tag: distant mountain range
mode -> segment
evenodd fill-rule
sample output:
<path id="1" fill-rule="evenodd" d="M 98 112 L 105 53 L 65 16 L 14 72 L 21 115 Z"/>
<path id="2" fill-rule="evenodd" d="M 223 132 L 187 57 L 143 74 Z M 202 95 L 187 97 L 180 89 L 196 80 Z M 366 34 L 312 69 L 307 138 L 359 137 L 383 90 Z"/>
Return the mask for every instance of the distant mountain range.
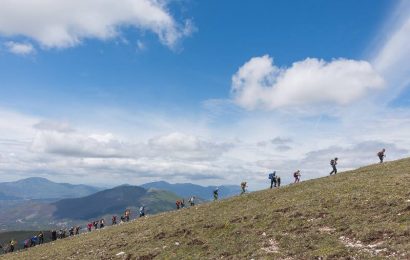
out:
<path id="1" fill-rule="evenodd" d="M 115 215 L 119 216 L 124 213 L 125 209 L 131 209 L 133 219 L 138 213 L 138 208 L 143 205 L 146 207 L 146 214 L 153 214 L 170 210 L 175 209 L 175 202 L 179 197 L 172 192 L 153 189 L 149 190 L 136 186 L 128 186 L 125 185 L 101 191 L 84 197 L 49 201 L 47 200 L 19 200 L 11 202 L 9 201 L 0 201 L 0 231 L 23 230 L 49 229 L 61 226 L 81 225 L 84 227 L 87 221 L 105 218 L 107 223 L 110 223 L 111 216 Z M 1 207 L 2 202 L 5 206 Z"/>
<path id="2" fill-rule="evenodd" d="M 183 198 L 188 198 L 194 195 L 200 198 L 207 200 L 212 200 L 213 196 L 213 191 L 218 187 L 216 186 L 208 186 L 206 187 L 189 183 L 179 183 L 173 184 L 164 181 L 160 181 L 156 182 L 147 183 L 140 186 L 147 189 L 155 188 L 153 189 L 166 190 L 172 192 Z M 240 194 L 240 186 L 227 185 L 225 186 L 218 186 L 219 192 L 219 197 L 223 198 L 229 197 Z"/>
<path id="3" fill-rule="evenodd" d="M 149 183 L 139 186 L 124 185 L 105 190 L 87 185 L 75 185 L 64 183 L 56 183 L 43 178 L 30 178 L 12 182 L 0 183 L 0 231 L 15 230 L 32 230 L 82 224 L 87 221 L 105 217 L 108 224 L 112 215 L 121 215 L 126 208 L 130 208 L 135 216 L 140 206 L 144 205 L 149 215 L 174 209 L 176 199 L 187 199 L 193 195 L 197 197 L 197 204 L 212 199 L 212 193 L 216 186 L 205 187 L 189 183 L 181 183 L 173 184 L 163 181 Z M 220 198 L 228 197 L 239 194 L 239 186 L 219 186 L 219 191 Z"/>
<path id="4" fill-rule="evenodd" d="M 86 196 L 92 194 L 101 190 L 101 188 L 85 185 L 76 185 L 65 183 L 56 183 L 44 178 L 33 177 L 13 182 L 6 182 L 0 183 L 0 200 L 21 199 L 55 199 L 72 198 Z"/>
<path id="5" fill-rule="evenodd" d="M 167 191 L 157 190 L 153 190 L 147 191 L 146 189 L 136 186 L 121 186 L 109 189 L 81 198 L 65 199 L 52 203 L 56 208 L 52 216 L 57 219 L 67 219 L 88 220 L 100 216 L 117 214 L 116 215 L 122 214 L 126 208 L 133 208 L 136 210 L 143 205 L 145 206 L 149 214 L 152 214 L 165 211 L 170 210 L 175 208 L 175 200 L 178 199 L 177 195 Z"/>

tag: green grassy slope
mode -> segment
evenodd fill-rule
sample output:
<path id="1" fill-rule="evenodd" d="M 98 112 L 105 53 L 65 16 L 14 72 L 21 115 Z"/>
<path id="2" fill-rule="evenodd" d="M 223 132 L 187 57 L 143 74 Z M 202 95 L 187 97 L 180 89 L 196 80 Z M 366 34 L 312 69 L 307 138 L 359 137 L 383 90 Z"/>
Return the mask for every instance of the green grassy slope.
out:
<path id="1" fill-rule="evenodd" d="M 1 259 L 154 259 L 253 259 L 290 259 L 339 258 L 374 259 L 386 257 L 401 259 L 410 259 L 410 158 L 380 165 L 370 166 L 328 177 L 304 182 L 273 190 L 266 190 L 182 210 L 159 214 L 115 227 L 56 242 L 15 254 L 10 254 Z M 123 255 L 115 256 L 123 251 Z"/>

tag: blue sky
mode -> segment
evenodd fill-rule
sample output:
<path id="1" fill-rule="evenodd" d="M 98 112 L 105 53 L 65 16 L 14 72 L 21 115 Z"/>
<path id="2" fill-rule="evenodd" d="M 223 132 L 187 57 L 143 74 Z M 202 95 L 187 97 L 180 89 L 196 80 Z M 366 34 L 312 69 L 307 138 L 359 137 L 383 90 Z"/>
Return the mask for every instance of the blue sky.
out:
<path id="1" fill-rule="evenodd" d="M 287 180 L 294 169 L 301 168 L 307 179 L 326 175 L 329 158 L 336 155 L 342 158 L 340 168 L 349 169 L 374 161 L 373 154 L 383 147 L 388 147 L 393 159 L 409 155 L 408 144 L 409 82 L 409 4 L 404 1 L 248 1 L 138 0 L 108 1 L 103 6 L 94 0 L 72 3 L 44 0 L 35 0 L 28 4 L 19 0 L 13 5 L 5 1 L 0 11 L 0 122 L 2 146 L 0 150 L 0 170 L 4 181 L 39 175 L 58 181 L 98 184 L 140 183 L 153 180 L 188 181 L 204 184 L 234 183 L 239 176 L 257 187 L 263 187 L 266 172 L 276 168 Z M 369 154 L 363 154 L 362 147 L 368 148 Z M 397 125 L 405 126 L 397 131 Z"/>

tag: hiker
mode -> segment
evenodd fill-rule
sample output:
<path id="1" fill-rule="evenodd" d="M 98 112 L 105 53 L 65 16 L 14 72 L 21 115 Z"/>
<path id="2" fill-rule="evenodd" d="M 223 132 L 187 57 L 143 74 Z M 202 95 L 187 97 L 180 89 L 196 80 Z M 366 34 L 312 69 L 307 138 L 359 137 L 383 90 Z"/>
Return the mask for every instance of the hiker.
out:
<path id="1" fill-rule="evenodd" d="M 112 216 L 112 225 L 116 225 L 117 223 L 117 216 L 113 215 L 115 216 Z"/>
<path id="2" fill-rule="evenodd" d="M 384 147 L 382 150 L 377 153 L 378 158 L 379 156 L 380 163 L 383 163 L 384 158 L 386 157 L 385 152 L 386 151 Z"/>
<path id="3" fill-rule="evenodd" d="M 76 226 L 75 229 L 75 235 L 79 235 L 81 227 L 80 226 Z"/>
<path id="4" fill-rule="evenodd" d="M 24 243 L 23 248 L 25 249 L 29 248 L 30 242 L 30 241 L 31 240 L 27 239 L 23 241 L 25 242 Z"/>
<path id="5" fill-rule="evenodd" d="M 179 210 L 180 208 L 180 204 L 181 204 L 180 200 L 177 200 L 176 203 L 176 209 Z"/>
<path id="6" fill-rule="evenodd" d="M 124 223 L 125 222 L 125 218 L 126 217 L 122 216 L 120 218 L 120 223 Z"/>
<path id="7" fill-rule="evenodd" d="M 181 204 L 181 208 L 184 208 L 185 207 L 185 203 L 184 199 L 182 199 Z"/>
<path id="8" fill-rule="evenodd" d="M 300 170 L 298 170 L 293 174 L 295 179 L 294 183 L 299 183 L 301 175 L 301 174 Z"/>
<path id="9" fill-rule="evenodd" d="M 95 230 L 98 229 L 98 221 L 94 221 L 93 224 Z"/>
<path id="10" fill-rule="evenodd" d="M 336 167 L 338 159 L 336 156 L 335 158 L 330 161 L 330 164 L 332 168 L 332 172 L 331 170 L 330 175 L 334 174 L 332 173 L 336 174 L 337 173 L 337 169 Z"/>
<path id="11" fill-rule="evenodd" d="M 240 195 L 244 194 L 245 193 L 246 193 L 247 182 L 242 182 L 241 184 L 241 188 L 242 190 Z"/>
<path id="12" fill-rule="evenodd" d="M 105 224 L 105 223 L 104 219 L 101 219 L 99 223 L 100 223 L 100 229 L 104 228 Z"/>
<path id="13" fill-rule="evenodd" d="M 195 196 L 192 196 L 189 200 L 190 206 L 195 206 L 195 201 L 194 203 L 195 199 Z"/>
<path id="14" fill-rule="evenodd" d="M 218 197 L 219 193 L 218 195 L 219 189 L 220 188 L 216 188 L 213 192 L 214 201 L 218 200 Z"/>
<path id="15" fill-rule="evenodd" d="M 15 241 L 14 239 L 10 241 L 9 250 L 7 251 L 11 252 L 14 252 L 15 246 L 17 245 L 17 241 Z"/>
<path id="16" fill-rule="evenodd" d="M 276 179 L 277 187 L 280 187 L 281 181 L 281 180 L 280 176 L 276 176 Z"/>
<path id="17" fill-rule="evenodd" d="M 139 210 L 140 217 L 144 217 L 145 215 L 145 207 L 143 206 L 141 206 Z"/>
<path id="18" fill-rule="evenodd" d="M 91 232 L 93 225 L 94 224 L 90 222 L 89 224 L 88 222 L 87 228 L 89 232 Z"/>
<path id="19" fill-rule="evenodd" d="M 128 209 L 126 209 L 124 216 L 125 214 L 125 221 L 127 221 L 127 223 L 130 219 L 130 210 Z"/>
<path id="20" fill-rule="evenodd" d="M 56 230 L 52 230 L 51 233 L 51 240 L 53 241 L 57 240 L 57 231 Z"/>
<path id="21" fill-rule="evenodd" d="M 35 236 L 31 238 L 31 242 L 30 247 L 36 246 L 37 242 L 37 236 Z"/>
<path id="22" fill-rule="evenodd" d="M 269 179 L 271 180 L 270 189 L 273 189 L 271 188 L 276 187 L 276 171 L 273 171 L 273 172 L 269 174 Z"/>
<path id="23" fill-rule="evenodd" d="M 38 235 L 38 243 L 39 245 L 44 243 L 44 234 L 41 230 L 40 233 Z"/>
<path id="24" fill-rule="evenodd" d="M 69 230 L 69 236 L 74 236 L 74 227 L 71 227 Z"/>

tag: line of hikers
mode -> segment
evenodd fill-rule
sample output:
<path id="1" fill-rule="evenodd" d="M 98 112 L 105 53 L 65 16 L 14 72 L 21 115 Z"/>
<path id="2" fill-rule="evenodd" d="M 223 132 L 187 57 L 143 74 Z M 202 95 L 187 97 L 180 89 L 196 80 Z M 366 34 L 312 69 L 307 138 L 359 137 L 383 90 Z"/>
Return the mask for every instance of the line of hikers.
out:
<path id="1" fill-rule="evenodd" d="M 184 208 L 185 208 L 185 200 L 183 199 L 179 200 L 176 200 L 176 209 L 178 210 Z M 195 206 L 195 202 L 196 198 L 195 196 L 191 196 L 188 201 L 188 202 L 192 208 L 192 206 Z"/>
<path id="2" fill-rule="evenodd" d="M 44 243 L 44 234 L 41 230 L 38 235 L 32 237 L 32 238 L 24 240 L 24 248 L 27 248 L 42 244 Z M 269 173 L 268 178 L 270 181 L 270 189 L 276 187 L 280 187 L 281 183 L 281 177 L 276 175 L 276 171 L 271 172 L 273 173 Z M 101 229 L 105 227 L 105 222 L 103 218 L 99 220 L 93 221 L 87 224 L 87 230 L 91 233 L 93 226 L 95 230 L 99 228 Z M 67 235 L 67 229 L 60 229 L 59 231 L 53 230 L 51 232 L 51 240 L 54 241 L 58 239 L 64 239 Z M 10 252 L 14 252 L 17 245 L 17 241 L 13 239 L 8 244 L 6 249 L 1 244 L 0 247 L 5 253 Z M 330 160 L 330 165 L 332 170 L 329 175 L 337 174 L 337 170 L 338 158 L 336 157 Z M 120 217 L 121 223 L 129 221 L 131 212 L 129 209 L 126 209 L 123 215 Z M 80 225 L 75 227 L 71 227 L 68 231 L 68 235 L 71 236 L 78 235 L 80 232 Z M 299 183 L 301 178 L 301 172 L 302 171 L 298 170 L 293 173 L 294 183 Z M 382 164 L 384 160 L 386 149 L 384 148 L 376 154 Z M 177 210 L 185 207 L 185 200 L 181 199 L 176 201 L 176 208 Z M 240 195 L 245 194 L 247 186 L 247 182 L 240 183 L 241 191 Z M 219 188 L 217 187 L 213 192 L 214 201 L 218 200 L 219 194 Z M 145 214 L 145 206 L 141 206 L 139 209 L 139 216 L 144 218 Z M 195 202 L 196 196 L 191 196 L 188 201 L 191 206 L 195 206 Z M 117 225 L 117 217 L 115 214 L 112 218 L 112 225 Z"/>

